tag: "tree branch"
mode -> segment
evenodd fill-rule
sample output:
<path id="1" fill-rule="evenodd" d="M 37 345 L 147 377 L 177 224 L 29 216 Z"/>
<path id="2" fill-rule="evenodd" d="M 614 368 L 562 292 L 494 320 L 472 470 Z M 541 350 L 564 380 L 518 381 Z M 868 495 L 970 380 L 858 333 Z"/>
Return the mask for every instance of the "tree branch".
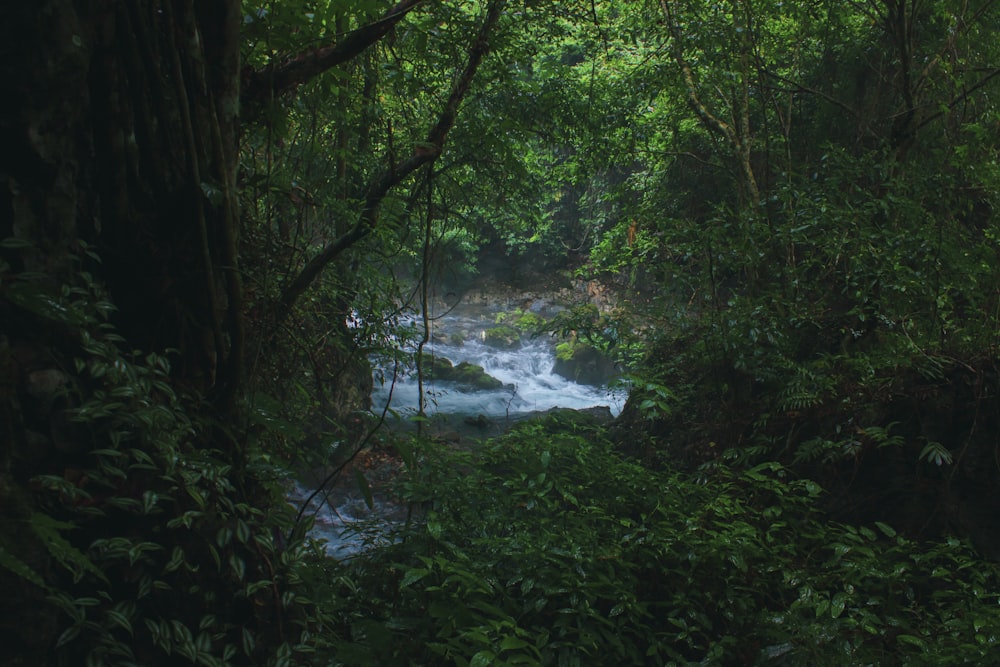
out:
<path id="1" fill-rule="evenodd" d="M 391 165 L 375 177 L 369 184 L 363 197 L 363 206 L 358 219 L 351 230 L 331 242 L 307 263 L 295 278 L 288 284 L 280 298 L 276 315 L 278 322 L 284 318 L 304 292 L 309 288 L 325 267 L 343 252 L 370 234 L 377 227 L 379 206 L 391 190 L 422 166 L 433 163 L 442 153 L 448 132 L 453 127 L 460 104 L 468 92 L 477 70 L 489 49 L 488 37 L 501 15 L 506 0 L 492 0 L 476 38 L 469 49 L 468 58 L 464 71 L 454 84 L 451 93 L 434 126 L 429 132 L 425 141 L 417 145 L 410 156 L 402 161 Z"/>
<path id="2" fill-rule="evenodd" d="M 370 46 L 380 40 L 403 18 L 426 0 L 401 0 L 380 19 L 348 34 L 340 41 L 334 44 L 308 50 L 289 57 L 280 62 L 274 62 L 258 70 L 244 69 L 242 103 L 246 109 L 259 104 L 272 95 L 279 96 L 288 93 L 322 73 L 357 56 Z"/>
<path id="3" fill-rule="evenodd" d="M 797 81 L 781 75 L 769 70 L 763 70 L 766 76 L 783 82 L 793 87 L 796 91 L 816 96 L 843 110 L 851 116 L 860 120 L 861 115 L 858 111 L 846 103 L 820 90 L 806 86 Z"/>
<path id="4" fill-rule="evenodd" d="M 733 127 L 712 113 L 700 98 L 694 79 L 692 68 L 682 54 L 680 32 L 668 0 L 661 0 L 661 6 L 670 29 L 674 47 L 674 57 L 681 72 L 688 95 L 688 104 L 709 130 L 715 131 L 726 139 L 734 146 L 738 144 L 738 138 Z"/>
<path id="5" fill-rule="evenodd" d="M 935 121 L 944 115 L 958 104 L 968 98 L 974 93 L 985 86 L 992 80 L 1000 74 L 1000 68 L 995 68 L 973 85 L 968 88 L 945 104 L 944 108 L 925 118 L 913 129 L 917 131 Z"/>

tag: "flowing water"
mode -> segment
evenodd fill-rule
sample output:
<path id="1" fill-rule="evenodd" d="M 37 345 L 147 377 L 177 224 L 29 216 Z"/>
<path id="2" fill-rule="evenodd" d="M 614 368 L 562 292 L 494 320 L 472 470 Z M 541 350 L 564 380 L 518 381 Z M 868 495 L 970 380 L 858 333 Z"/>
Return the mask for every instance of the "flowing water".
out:
<path id="1" fill-rule="evenodd" d="M 324 540 L 327 555 L 340 559 L 346 559 L 362 553 L 367 549 L 389 543 L 391 530 L 402 526 L 406 520 L 406 508 L 399 503 L 381 494 L 374 494 L 372 506 L 368 506 L 357 485 L 342 484 L 334 486 L 328 493 L 313 494 L 314 490 L 296 482 L 288 494 L 288 500 L 297 508 L 310 501 L 305 513 L 313 518 L 314 523 L 310 533 L 311 537 Z"/>
<path id="2" fill-rule="evenodd" d="M 607 406 L 615 416 L 619 413 L 626 397 L 624 391 L 576 383 L 553 372 L 556 360 L 555 345 L 550 337 L 522 335 L 520 344 L 510 349 L 501 349 L 486 342 L 486 331 L 496 326 L 496 311 L 469 306 L 460 307 L 433 322 L 432 341 L 424 348 L 425 353 L 448 359 L 454 364 L 466 362 L 482 366 L 486 373 L 504 383 L 504 389 L 471 391 L 448 381 L 425 380 L 424 387 L 428 414 L 463 415 L 483 415 L 488 418 L 507 417 L 555 408 L 583 409 L 598 406 Z M 373 410 L 380 412 L 391 398 L 391 408 L 404 414 L 416 413 L 419 406 L 418 380 L 414 372 L 398 371 L 393 383 L 393 368 L 382 368 L 376 375 L 377 380 L 373 400 Z"/>
<path id="3" fill-rule="evenodd" d="M 483 367 L 484 371 L 504 384 L 503 390 L 471 390 L 451 382 L 430 379 L 425 381 L 426 411 L 441 428 L 452 428 L 473 417 L 495 428 L 480 430 L 480 437 L 498 433 L 512 421 L 535 412 L 558 408 L 582 409 L 605 405 L 615 416 L 621 411 L 627 394 L 622 390 L 579 384 L 553 372 L 556 360 L 554 342 L 547 336 L 533 337 L 523 334 L 519 345 L 503 350 L 486 342 L 486 331 L 496 326 L 497 309 L 479 306 L 461 305 L 433 321 L 432 342 L 425 346 L 424 353 L 448 359 L 454 364 L 469 362 Z M 315 520 L 313 535 L 325 540 L 328 554 L 338 558 L 348 558 L 384 541 L 387 531 L 405 521 L 405 510 L 388 498 L 375 493 L 373 508 L 368 508 L 357 485 L 341 483 L 328 494 L 318 494 L 309 505 Z M 389 421 L 389 427 L 404 428 L 419 409 L 418 379 L 412 370 L 376 367 L 372 409 L 380 414 L 388 405 L 397 416 Z M 299 507 L 313 492 L 298 483 L 290 494 L 290 500 Z M 412 326 L 422 326 L 418 320 Z"/>

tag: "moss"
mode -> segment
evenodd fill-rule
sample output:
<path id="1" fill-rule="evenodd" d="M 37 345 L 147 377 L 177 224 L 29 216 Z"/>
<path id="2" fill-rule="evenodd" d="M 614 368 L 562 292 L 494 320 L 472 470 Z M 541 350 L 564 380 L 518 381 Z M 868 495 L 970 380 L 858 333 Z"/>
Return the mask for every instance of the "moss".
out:
<path id="1" fill-rule="evenodd" d="M 576 346 L 575 342 L 568 341 L 567 341 L 556 344 L 556 358 L 560 361 L 570 361 L 573 357 Z"/>
<path id="2" fill-rule="evenodd" d="M 432 378 L 444 380 L 449 379 L 453 372 L 454 367 L 451 361 L 446 358 L 424 353 L 421 360 L 422 362 L 421 366 L 424 374 Z"/>
<path id="3" fill-rule="evenodd" d="M 484 335 L 484 342 L 489 345 L 502 349 L 517 349 L 521 344 L 519 331 L 515 327 L 504 325 L 485 330 Z"/>
<path id="4" fill-rule="evenodd" d="M 459 383 L 482 390 L 500 389 L 504 386 L 501 381 L 485 372 L 482 366 L 466 362 L 462 362 L 454 367 L 453 380 Z"/>
<path id="5" fill-rule="evenodd" d="M 546 319 L 536 313 L 519 309 L 498 313 L 494 321 L 499 325 L 505 325 L 513 328 L 521 332 L 530 333 L 536 332 L 546 323 Z"/>
<path id="6" fill-rule="evenodd" d="M 533 332 L 539 329 L 545 323 L 545 319 L 531 311 L 520 312 L 520 313 L 515 319 L 513 324 L 518 329 L 525 332 Z"/>
<path id="7" fill-rule="evenodd" d="M 423 359 L 423 370 L 427 376 L 440 381 L 450 381 L 475 390 L 490 390 L 504 388 L 504 383 L 485 372 L 484 367 L 468 362 L 462 362 L 456 365 L 446 358 L 424 354 Z"/>
<path id="8" fill-rule="evenodd" d="M 613 360 L 600 350 L 592 345 L 574 340 L 558 344 L 556 348 L 556 363 L 554 367 L 554 372 L 566 378 L 582 384 L 599 385 L 605 384 L 615 375 L 616 371 Z"/>

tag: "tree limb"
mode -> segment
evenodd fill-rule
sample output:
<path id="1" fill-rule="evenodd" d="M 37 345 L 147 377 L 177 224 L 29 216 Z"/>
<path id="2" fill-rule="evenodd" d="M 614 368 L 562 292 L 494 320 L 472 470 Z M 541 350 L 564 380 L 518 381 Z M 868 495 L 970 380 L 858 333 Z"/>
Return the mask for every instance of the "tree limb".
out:
<path id="1" fill-rule="evenodd" d="M 992 80 L 1000 74 L 1000 68 L 995 68 L 973 85 L 968 88 L 945 104 L 943 109 L 925 118 L 916 126 L 915 131 L 919 130 L 943 116 L 948 111 L 952 109 L 958 104 L 971 96 L 972 94 L 985 86 Z"/>
<path id="2" fill-rule="evenodd" d="M 742 76 L 740 94 L 738 98 L 735 91 L 730 103 L 732 107 L 732 122 L 727 123 L 712 112 L 700 96 L 691 65 L 684 57 L 682 47 L 682 37 L 679 25 L 668 0 L 660 0 L 660 5 L 671 33 L 675 61 L 681 72 L 688 99 L 688 104 L 708 130 L 721 136 L 727 141 L 737 161 L 740 172 L 741 185 L 745 188 L 746 199 L 755 207 L 759 202 L 759 189 L 750 159 L 751 153 L 751 139 L 749 109 L 750 92 L 746 81 L 749 65 L 747 58 L 749 44 L 744 42 L 740 46 L 739 52 Z M 739 26 L 741 34 L 748 35 L 747 26 Z M 738 7 L 734 7 L 734 20 L 739 21 L 737 11 Z M 720 98 L 725 99 L 725 94 L 719 90 Z"/>
<path id="3" fill-rule="evenodd" d="M 691 66 L 683 56 L 681 50 L 681 35 L 673 13 L 667 0 L 661 0 L 661 7 L 664 13 L 673 39 L 674 49 L 674 57 L 681 72 L 688 95 L 688 104 L 705 125 L 705 126 L 721 135 L 733 145 L 738 144 L 738 138 L 732 126 L 713 114 L 703 102 L 698 94 Z"/>
<path id="4" fill-rule="evenodd" d="M 243 91 L 241 100 L 244 107 L 249 108 L 259 104 L 272 95 L 279 96 L 289 92 L 326 71 L 355 57 L 382 38 L 403 18 L 426 0 L 401 0 L 380 19 L 347 34 L 344 39 L 334 44 L 308 50 L 289 57 L 279 62 L 274 62 L 258 70 L 248 69 L 243 72 Z"/>
<path id="5" fill-rule="evenodd" d="M 477 70 L 489 49 L 488 37 L 501 15 L 506 0 L 492 0 L 476 38 L 469 49 L 467 63 L 461 76 L 457 79 L 436 123 L 429 132 L 425 141 L 417 145 L 409 157 L 390 166 L 375 177 L 369 184 L 362 199 L 363 205 L 359 218 L 348 232 L 332 241 L 307 263 L 299 273 L 286 287 L 279 301 L 276 316 L 279 322 L 286 316 L 299 298 L 312 284 L 326 266 L 343 252 L 370 234 L 377 227 L 379 206 L 391 190 L 422 166 L 433 163 L 442 153 L 448 132 L 453 127 L 460 104 L 468 92 Z"/>

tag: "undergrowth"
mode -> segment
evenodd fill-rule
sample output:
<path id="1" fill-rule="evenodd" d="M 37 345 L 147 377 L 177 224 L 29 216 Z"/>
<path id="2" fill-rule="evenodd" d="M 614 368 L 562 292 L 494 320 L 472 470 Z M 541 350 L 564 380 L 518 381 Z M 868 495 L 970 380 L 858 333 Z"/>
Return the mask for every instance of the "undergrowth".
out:
<path id="1" fill-rule="evenodd" d="M 16 314 L 0 338 L 0 368 L 4 373 L 4 405 L 21 408 L 4 428 L 12 442 L 0 460 L 0 498 L 5 510 L 0 530 L 0 581 L 9 600 L 0 627 L 5 654 L 0 663 L 19 665 L 207 665 L 299 665 L 318 643 L 309 632 L 319 625 L 302 590 L 296 587 L 296 569 L 309 550 L 301 536 L 286 541 L 294 517 L 261 457 L 241 450 L 233 425 L 218 423 L 197 396 L 183 394 L 175 387 L 168 356 L 129 351 L 109 318 L 114 309 L 101 289 L 85 272 L 78 272 L 78 284 L 57 289 L 28 273 L 12 279 L 2 270 L 6 315 Z M 18 394 L 6 391 L 17 385 L 18 363 L 40 342 L 41 349 Z"/>
<path id="2" fill-rule="evenodd" d="M 423 444 L 422 461 L 403 482 L 401 491 L 425 508 L 424 520 L 399 533 L 396 545 L 373 552 L 331 575 L 329 562 L 318 564 L 310 576 L 325 583 L 325 610 L 341 631 L 327 657 L 338 665 L 627 665 L 708 664 L 839 665 L 852 664 L 909 665 L 986 664 L 1000 652 L 1000 573 L 958 539 L 921 543 L 906 539 L 888 524 L 849 525 L 825 521 L 815 507 L 824 491 L 814 482 L 797 478 L 776 462 L 739 471 L 716 465 L 695 475 L 649 469 L 623 457 L 597 433 L 529 424 L 471 454 Z"/>

